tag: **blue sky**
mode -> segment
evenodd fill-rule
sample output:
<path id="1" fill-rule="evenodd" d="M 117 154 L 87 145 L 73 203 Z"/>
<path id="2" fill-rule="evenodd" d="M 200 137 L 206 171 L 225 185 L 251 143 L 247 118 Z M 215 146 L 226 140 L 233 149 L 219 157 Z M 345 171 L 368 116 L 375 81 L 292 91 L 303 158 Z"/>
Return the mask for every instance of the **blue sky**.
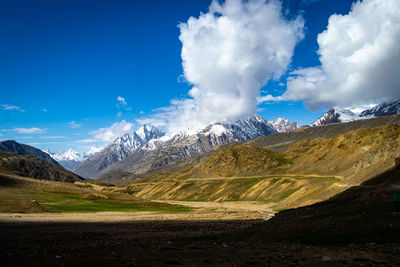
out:
<path id="1" fill-rule="evenodd" d="M 91 138 L 96 130 L 109 127 L 114 123 L 124 120 L 134 128 L 140 126 L 136 120 L 153 114 L 155 109 L 169 106 L 172 99 L 186 98 L 192 85 L 182 79 L 183 74 L 179 23 L 187 21 L 190 16 L 198 17 L 201 12 L 206 13 L 210 4 L 209 0 L 130 1 L 48 0 L 25 1 L 19 0 L 2 0 L 0 4 L 0 35 L 0 86 L 1 90 L 0 111 L 0 140 L 12 139 L 44 149 L 58 150 L 70 148 L 85 152 L 92 144 L 104 144 Z M 353 0 L 283 1 L 283 12 L 288 20 L 300 15 L 304 18 L 304 38 L 297 43 L 287 73 L 296 69 L 319 65 L 317 35 L 326 29 L 331 14 L 348 14 Z M 326 111 L 326 107 L 320 107 L 313 111 L 309 110 L 301 100 L 265 102 L 258 105 L 259 114 L 268 120 L 284 117 L 302 124 L 310 123 Z M 286 91 L 286 74 L 276 81 L 271 81 L 261 90 L 277 97 Z"/>

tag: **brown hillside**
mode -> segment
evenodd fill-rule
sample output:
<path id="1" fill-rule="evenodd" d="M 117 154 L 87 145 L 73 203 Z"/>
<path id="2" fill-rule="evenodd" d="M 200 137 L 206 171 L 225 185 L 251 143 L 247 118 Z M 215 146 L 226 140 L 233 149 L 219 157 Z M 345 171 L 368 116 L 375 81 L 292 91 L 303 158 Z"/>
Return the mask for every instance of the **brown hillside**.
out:
<path id="1" fill-rule="evenodd" d="M 326 138 L 304 139 L 292 145 L 284 154 L 287 159 L 295 162 L 288 171 L 292 173 L 315 173 L 323 175 L 339 175 L 344 177 L 346 182 L 350 184 L 358 184 L 375 175 L 379 174 L 393 166 L 393 162 L 400 154 L 400 126 L 396 124 L 384 126 L 369 129 L 363 128 L 345 133 L 332 138 Z"/>
<path id="2" fill-rule="evenodd" d="M 238 146 L 225 148 L 218 151 L 202 162 L 193 166 L 189 166 L 180 171 L 176 177 L 221 177 L 244 176 L 262 175 L 271 171 L 271 169 L 275 169 L 283 165 L 286 165 L 289 161 L 285 159 L 283 155 L 279 153 L 267 150 L 262 148 L 249 145 L 242 145 Z"/>
<path id="3" fill-rule="evenodd" d="M 301 128 L 293 131 L 273 134 L 263 137 L 259 137 L 245 142 L 248 144 L 265 147 L 271 150 L 278 151 L 284 151 L 292 144 L 302 139 L 319 138 L 330 138 L 346 132 L 362 128 L 373 128 L 393 124 L 400 125 L 400 115 L 394 115 L 392 116 L 388 116 L 343 123 L 335 123 L 314 127 L 304 126 Z"/>
<path id="4" fill-rule="evenodd" d="M 0 151 L 0 173 L 9 174 L 32 178 L 37 179 L 55 181 L 69 182 L 73 182 L 83 180 L 81 177 L 59 166 L 52 164 L 31 156 L 20 155 L 16 153 L 6 152 Z"/>
<path id="5" fill-rule="evenodd" d="M 120 189 L 140 197 L 152 199 L 217 201 L 221 200 L 250 201 L 261 201 L 270 203 L 277 209 L 296 207 L 310 204 L 327 199 L 354 185 L 358 185 L 372 177 L 385 171 L 394 165 L 394 159 L 400 156 L 400 126 L 395 124 L 369 129 L 360 129 L 347 132 L 331 138 L 318 138 L 301 140 L 294 144 L 286 152 L 273 152 L 262 148 L 249 145 L 242 145 L 224 148 L 214 153 L 207 159 L 201 162 L 170 173 L 154 173 Z"/>
<path id="6" fill-rule="evenodd" d="M 367 178 L 380 173 L 394 165 L 392 160 L 400 155 L 400 125 L 394 124 L 370 129 L 363 128 L 347 132 L 331 138 L 322 138 L 304 139 L 297 142 L 284 152 L 274 152 L 261 147 L 250 145 L 241 145 L 223 148 L 217 151 L 202 162 L 188 166 L 166 176 L 170 178 L 191 178 L 214 177 L 251 176 L 274 174 L 312 174 L 342 176 L 353 179 L 350 181 L 356 184 Z M 154 173 L 148 177 L 158 177 L 159 173 Z"/>

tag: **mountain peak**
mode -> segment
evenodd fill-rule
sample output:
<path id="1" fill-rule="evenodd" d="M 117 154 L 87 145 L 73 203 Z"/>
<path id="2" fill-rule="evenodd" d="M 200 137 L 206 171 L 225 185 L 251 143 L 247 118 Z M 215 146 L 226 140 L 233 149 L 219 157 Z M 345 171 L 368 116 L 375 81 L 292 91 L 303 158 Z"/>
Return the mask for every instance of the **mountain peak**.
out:
<path id="1" fill-rule="evenodd" d="M 158 138 L 166 134 L 162 131 L 151 125 L 147 125 L 145 124 L 142 126 L 137 130 L 135 132 L 142 140 L 145 143 L 152 139 Z"/>
<path id="2" fill-rule="evenodd" d="M 292 122 L 286 118 L 278 118 L 268 123 L 278 132 L 285 132 L 294 130 L 300 127 L 297 122 Z"/>
<path id="3" fill-rule="evenodd" d="M 313 126 L 317 126 L 324 125 L 329 123 L 346 122 L 377 117 L 394 115 L 396 114 L 400 114 L 400 99 L 387 103 L 383 103 L 356 113 L 352 112 L 349 108 L 335 107 L 331 108 L 329 111 L 324 114 L 314 122 L 309 125 Z"/>

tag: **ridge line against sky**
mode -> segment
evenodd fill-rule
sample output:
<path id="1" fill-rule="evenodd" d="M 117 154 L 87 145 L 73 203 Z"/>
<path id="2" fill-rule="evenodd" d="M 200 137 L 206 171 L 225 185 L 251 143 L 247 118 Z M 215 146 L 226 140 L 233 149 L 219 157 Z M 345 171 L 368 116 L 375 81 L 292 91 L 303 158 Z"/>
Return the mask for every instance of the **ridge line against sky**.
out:
<path id="1" fill-rule="evenodd" d="M 269 121 L 281 116 L 304 125 L 310 123 L 332 106 L 353 107 L 367 106 L 400 97 L 400 79 L 394 70 L 400 68 L 400 21 L 400 2 L 395 0 L 381 1 L 377 0 L 351 1 L 304 0 L 266 1 L 262 0 L 192 1 L 175 0 L 167 1 L 76 1 L 22 1 L 18 4 L 10 0 L 0 2 L 0 22 L 5 25 L 0 50 L 4 59 L 0 63 L 0 86 L 5 93 L 0 105 L 0 137 L 34 145 L 42 149 L 65 150 L 71 147 L 79 151 L 86 151 L 94 145 L 103 146 L 117 137 L 138 127 L 143 123 L 153 124 L 171 132 L 197 127 L 229 118 L 235 119 L 258 113 Z"/>

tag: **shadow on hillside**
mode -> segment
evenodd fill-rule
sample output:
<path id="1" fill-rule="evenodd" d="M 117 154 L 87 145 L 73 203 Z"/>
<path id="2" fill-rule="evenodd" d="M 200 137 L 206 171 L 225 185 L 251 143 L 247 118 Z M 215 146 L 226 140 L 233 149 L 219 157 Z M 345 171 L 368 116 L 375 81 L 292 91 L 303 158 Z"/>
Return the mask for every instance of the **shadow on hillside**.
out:
<path id="1" fill-rule="evenodd" d="M 400 191 L 400 159 L 395 159 L 395 166 L 387 171 L 368 180 L 359 186 L 354 186 L 325 201 L 304 207 L 282 211 L 265 223 L 246 230 L 245 236 L 251 240 L 262 240 L 267 242 L 278 241 L 285 241 L 314 244 L 328 244 L 373 243 L 400 243 L 400 215 L 398 195 Z"/>

